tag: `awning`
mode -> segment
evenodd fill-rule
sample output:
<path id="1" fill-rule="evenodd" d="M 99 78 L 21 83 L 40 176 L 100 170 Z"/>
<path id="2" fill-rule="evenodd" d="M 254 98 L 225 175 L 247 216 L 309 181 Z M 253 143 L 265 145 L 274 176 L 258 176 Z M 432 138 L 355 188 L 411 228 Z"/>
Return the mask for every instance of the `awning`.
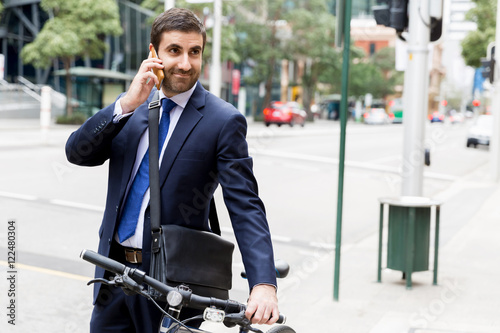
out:
<path id="1" fill-rule="evenodd" d="M 113 79 L 118 80 L 129 81 L 133 80 L 134 76 L 124 73 L 116 71 L 104 69 L 88 67 L 70 67 L 70 75 L 78 77 L 91 77 Z M 54 71 L 54 75 L 59 76 L 66 76 L 66 70 L 62 69 L 60 70 Z"/>

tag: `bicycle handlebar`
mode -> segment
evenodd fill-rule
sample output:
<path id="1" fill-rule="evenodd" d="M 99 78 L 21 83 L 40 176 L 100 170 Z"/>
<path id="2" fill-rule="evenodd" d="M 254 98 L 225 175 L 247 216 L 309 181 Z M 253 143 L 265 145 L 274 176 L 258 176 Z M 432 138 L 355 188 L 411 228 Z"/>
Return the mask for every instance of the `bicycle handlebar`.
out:
<path id="1" fill-rule="evenodd" d="M 138 282 L 144 283 L 165 295 L 174 290 L 181 293 L 186 305 L 192 308 L 201 309 L 214 306 L 229 313 L 237 313 L 246 310 L 246 305 L 230 300 L 224 300 L 212 297 L 206 297 L 197 295 L 187 291 L 180 290 L 177 288 L 171 287 L 149 276 L 145 273 L 137 269 L 128 269 L 128 267 L 112 259 L 106 257 L 91 250 L 83 250 L 80 255 L 81 258 L 93 264 L 113 273 L 120 275 L 126 275 Z M 277 323 L 280 324 L 284 324 L 286 320 L 285 316 L 280 314 Z"/>
<path id="2" fill-rule="evenodd" d="M 83 250 L 80 255 L 81 258 L 87 261 L 108 271 L 117 274 L 124 274 L 127 267 L 124 265 L 114 260 L 101 255 L 93 251 L 89 250 Z"/>

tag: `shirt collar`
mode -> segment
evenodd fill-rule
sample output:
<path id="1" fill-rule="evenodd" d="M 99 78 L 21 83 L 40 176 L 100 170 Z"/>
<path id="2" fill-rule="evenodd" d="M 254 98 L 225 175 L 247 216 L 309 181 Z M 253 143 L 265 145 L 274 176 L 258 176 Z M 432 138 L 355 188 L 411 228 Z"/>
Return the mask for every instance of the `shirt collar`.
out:
<path id="1" fill-rule="evenodd" d="M 182 93 L 176 95 L 171 98 L 171 100 L 175 102 L 176 104 L 184 109 L 192 95 L 197 86 L 198 82 L 196 82 L 191 89 Z M 162 98 L 167 98 L 164 94 L 162 90 L 160 90 L 160 100 L 164 99 Z"/>

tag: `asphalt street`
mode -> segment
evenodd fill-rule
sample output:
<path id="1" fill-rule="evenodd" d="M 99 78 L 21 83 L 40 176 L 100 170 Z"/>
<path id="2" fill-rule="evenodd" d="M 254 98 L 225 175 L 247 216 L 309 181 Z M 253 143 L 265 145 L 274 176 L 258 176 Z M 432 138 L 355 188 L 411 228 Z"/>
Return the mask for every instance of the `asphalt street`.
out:
<path id="1" fill-rule="evenodd" d="M 455 127 L 445 124 L 427 127 L 426 144 L 432 148 L 432 164 L 425 169 L 424 195 L 443 201 L 441 220 L 439 286 L 431 286 L 432 271 L 413 274 L 414 288 L 406 291 L 399 271 L 383 270 L 383 283 L 376 283 L 378 216 L 378 197 L 399 196 L 401 179 L 402 126 L 368 127 L 362 124 L 349 124 L 347 141 L 340 299 L 337 303 L 332 298 L 338 168 L 338 122 L 319 121 L 302 128 L 276 127 L 250 122 L 248 137 L 261 195 L 266 205 L 277 257 L 287 260 L 292 268 L 289 277 L 279 281 L 280 310 L 289 316 L 288 323 L 299 332 L 367 332 L 371 333 L 500 332 L 500 321 L 490 308 L 498 310 L 500 302 L 492 299 L 499 294 L 492 277 L 498 272 L 498 267 L 490 267 L 500 247 L 490 244 L 500 213 L 494 202 L 500 198 L 498 186 L 488 179 L 488 148 L 466 149 L 464 138 L 467 124 Z M 0 279 L 0 302 L 6 314 L 0 324 L 1 332 L 87 332 L 91 308 L 91 288 L 85 285 L 93 273 L 93 268 L 78 257 L 83 248 L 97 248 L 97 234 L 104 205 L 107 176 L 106 166 L 95 168 L 77 167 L 66 162 L 63 146 L 68 136 L 76 127 L 53 125 L 48 133 L 42 133 L 36 120 L 0 119 L 0 262 L 5 278 Z M 233 266 L 235 275 L 231 297 L 244 302 L 247 296 L 247 282 L 237 276 L 242 267 L 241 260 L 236 254 Z M 233 237 L 219 190 L 216 198 L 224 236 Z M 9 224 L 15 220 L 15 264 L 9 268 Z M 9 302 L 15 298 L 15 326 L 8 323 Z M 11 271 L 16 271 L 15 297 L 9 297 Z M 205 325 L 214 332 L 231 332 L 221 326 Z"/>

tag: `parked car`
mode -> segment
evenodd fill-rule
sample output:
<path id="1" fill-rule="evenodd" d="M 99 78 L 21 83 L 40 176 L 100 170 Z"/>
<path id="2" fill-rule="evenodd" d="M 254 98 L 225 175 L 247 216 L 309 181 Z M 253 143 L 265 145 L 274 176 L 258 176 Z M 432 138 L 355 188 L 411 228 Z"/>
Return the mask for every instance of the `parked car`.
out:
<path id="1" fill-rule="evenodd" d="M 271 102 L 269 106 L 263 110 L 264 118 L 264 122 L 267 127 L 271 124 L 277 124 L 279 127 L 283 124 L 287 124 L 291 126 L 298 125 L 304 126 L 306 121 L 307 115 L 306 111 L 301 107 L 299 103 L 295 102 L 283 102 L 275 101 Z"/>
<path id="2" fill-rule="evenodd" d="M 431 123 L 438 122 L 444 122 L 445 116 L 437 111 L 432 112 L 434 113 L 428 115 L 428 119 L 429 119 Z"/>
<path id="3" fill-rule="evenodd" d="M 371 110 L 363 114 L 364 122 L 366 124 L 388 124 L 392 122 L 390 117 L 389 116 L 386 112 L 384 108 L 372 108 Z"/>
<path id="4" fill-rule="evenodd" d="M 475 149 L 478 144 L 483 145 L 489 145 L 493 130 L 493 115 L 479 115 L 474 124 L 469 130 L 467 137 L 467 147 L 474 146 Z"/>
<path id="5" fill-rule="evenodd" d="M 453 109 L 449 111 L 449 117 L 450 123 L 455 124 L 459 123 L 463 123 L 465 119 L 465 115 L 464 117 L 463 113 L 457 112 L 457 111 Z"/>

